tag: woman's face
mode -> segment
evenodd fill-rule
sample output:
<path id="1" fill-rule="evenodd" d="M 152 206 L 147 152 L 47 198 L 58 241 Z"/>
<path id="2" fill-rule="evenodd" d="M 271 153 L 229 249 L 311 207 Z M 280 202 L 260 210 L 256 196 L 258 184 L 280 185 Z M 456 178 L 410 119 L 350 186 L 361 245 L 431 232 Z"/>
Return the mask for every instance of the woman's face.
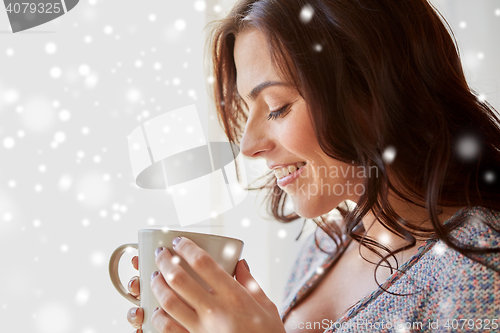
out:
<path id="1" fill-rule="evenodd" d="M 249 111 L 248 119 L 240 145 L 240 149 L 245 156 L 256 158 L 260 157 L 266 160 L 268 167 L 274 170 L 277 178 L 283 178 L 282 167 L 289 169 L 291 182 L 283 183 L 285 177 L 277 183 L 291 198 L 296 213 L 305 218 L 313 218 L 328 213 L 346 199 L 356 201 L 364 189 L 358 177 L 359 169 L 330 157 L 323 152 L 316 139 L 312 124 L 309 118 L 307 104 L 294 87 L 281 79 L 273 67 L 264 35 L 256 29 L 251 29 L 239 34 L 236 38 L 234 53 L 237 76 L 237 88 L 239 94 L 247 104 Z M 293 173 L 294 167 L 301 162 L 306 162 L 305 166 Z M 281 109 L 285 111 L 280 114 L 273 112 Z M 272 118 L 268 119 L 270 112 Z"/>

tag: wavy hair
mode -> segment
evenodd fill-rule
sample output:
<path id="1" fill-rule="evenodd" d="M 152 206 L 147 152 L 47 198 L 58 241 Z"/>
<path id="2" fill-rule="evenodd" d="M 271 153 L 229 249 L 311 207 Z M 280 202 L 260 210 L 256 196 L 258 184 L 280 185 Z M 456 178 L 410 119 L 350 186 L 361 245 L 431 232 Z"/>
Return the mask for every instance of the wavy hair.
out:
<path id="1" fill-rule="evenodd" d="M 377 167 L 381 176 L 365 178 L 364 185 L 367 190 L 359 199 L 354 209 L 340 209 L 345 220 L 345 231 L 321 217 L 312 219 L 340 246 L 342 231 L 381 257 L 376 268 L 389 257 L 416 244 L 416 237 L 436 236 L 447 245 L 474 260 L 478 254 L 500 252 L 500 248 L 478 248 L 459 243 L 449 234 L 458 222 L 444 225 L 438 221 L 439 207 L 478 206 L 500 211 L 500 121 L 495 109 L 467 84 L 454 34 L 445 19 L 427 0 L 394 1 L 390 0 L 239 0 L 226 17 L 211 23 L 212 32 L 208 40 L 214 80 L 213 93 L 219 120 L 230 142 L 238 145 L 247 120 L 247 107 L 237 93 L 235 64 L 233 54 L 236 36 L 246 29 L 257 28 L 265 35 L 272 61 L 281 77 L 294 85 L 308 105 L 309 115 L 320 147 L 328 156 L 346 163 L 353 163 L 366 169 Z M 363 218 L 370 210 L 389 231 L 406 240 L 409 244 L 393 251 L 365 235 L 357 229 Z M 425 229 L 397 215 L 387 200 L 389 189 L 403 200 L 427 209 L 433 227 Z M 296 213 L 285 214 L 286 193 L 278 187 L 275 177 L 272 173 L 265 184 L 252 190 L 268 189 L 266 200 L 270 212 L 278 221 L 288 222 L 301 218 Z M 395 148 L 397 156 L 389 166 L 383 159 L 383 153 L 388 146 Z M 300 19 L 303 9 L 314 14 L 309 21 Z"/>

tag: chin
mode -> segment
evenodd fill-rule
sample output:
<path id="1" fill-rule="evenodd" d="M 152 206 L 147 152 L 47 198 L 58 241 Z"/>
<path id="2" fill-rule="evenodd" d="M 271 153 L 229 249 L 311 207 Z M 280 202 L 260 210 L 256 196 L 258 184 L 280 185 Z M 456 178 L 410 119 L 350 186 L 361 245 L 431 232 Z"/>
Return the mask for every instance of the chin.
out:
<path id="1" fill-rule="evenodd" d="M 310 219 L 316 218 L 322 215 L 324 215 L 336 208 L 341 201 L 337 203 L 334 199 L 332 202 L 322 203 L 312 200 L 307 200 L 292 196 L 292 201 L 295 213 L 299 215 L 300 217 Z"/>
<path id="2" fill-rule="evenodd" d="M 320 209 L 315 203 L 311 202 L 306 202 L 297 200 L 298 202 L 297 201 L 292 199 L 295 213 L 302 217 L 303 218 L 311 219 L 316 218 L 324 214 L 328 213 L 328 211 L 324 211 L 324 209 Z"/>

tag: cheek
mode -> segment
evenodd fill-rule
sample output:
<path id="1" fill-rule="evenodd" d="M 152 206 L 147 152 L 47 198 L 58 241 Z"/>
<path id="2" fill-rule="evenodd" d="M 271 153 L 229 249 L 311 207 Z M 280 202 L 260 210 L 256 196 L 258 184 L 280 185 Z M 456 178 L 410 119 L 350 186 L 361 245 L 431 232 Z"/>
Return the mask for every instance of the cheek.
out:
<path id="1" fill-rule="evenodd" d="M 281 143 L 286 149 L 300 156 L 306 157 L 313 151 L 318 151 L 320 148 L 315 136 L 314 130 L 305 110 L 296 110 L 299 112 L 291 112 L 286 116 L 291 118 L 286 120 L 288 121 L 281 132 Z"/>

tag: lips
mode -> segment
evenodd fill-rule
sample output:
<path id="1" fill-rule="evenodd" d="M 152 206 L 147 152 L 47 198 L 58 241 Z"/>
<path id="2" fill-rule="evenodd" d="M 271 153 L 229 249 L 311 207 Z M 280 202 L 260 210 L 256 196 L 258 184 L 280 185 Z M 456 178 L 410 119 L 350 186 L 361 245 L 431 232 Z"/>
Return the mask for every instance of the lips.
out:
<path id="1" fill-rule="evenodd" d="M 280 188 L 283 188 L 295 181 L 301 174 L 307 166 L 307 163 L 306 165 L 298 169 L 292 173 L 277 180 L 277 183 Z"/>

